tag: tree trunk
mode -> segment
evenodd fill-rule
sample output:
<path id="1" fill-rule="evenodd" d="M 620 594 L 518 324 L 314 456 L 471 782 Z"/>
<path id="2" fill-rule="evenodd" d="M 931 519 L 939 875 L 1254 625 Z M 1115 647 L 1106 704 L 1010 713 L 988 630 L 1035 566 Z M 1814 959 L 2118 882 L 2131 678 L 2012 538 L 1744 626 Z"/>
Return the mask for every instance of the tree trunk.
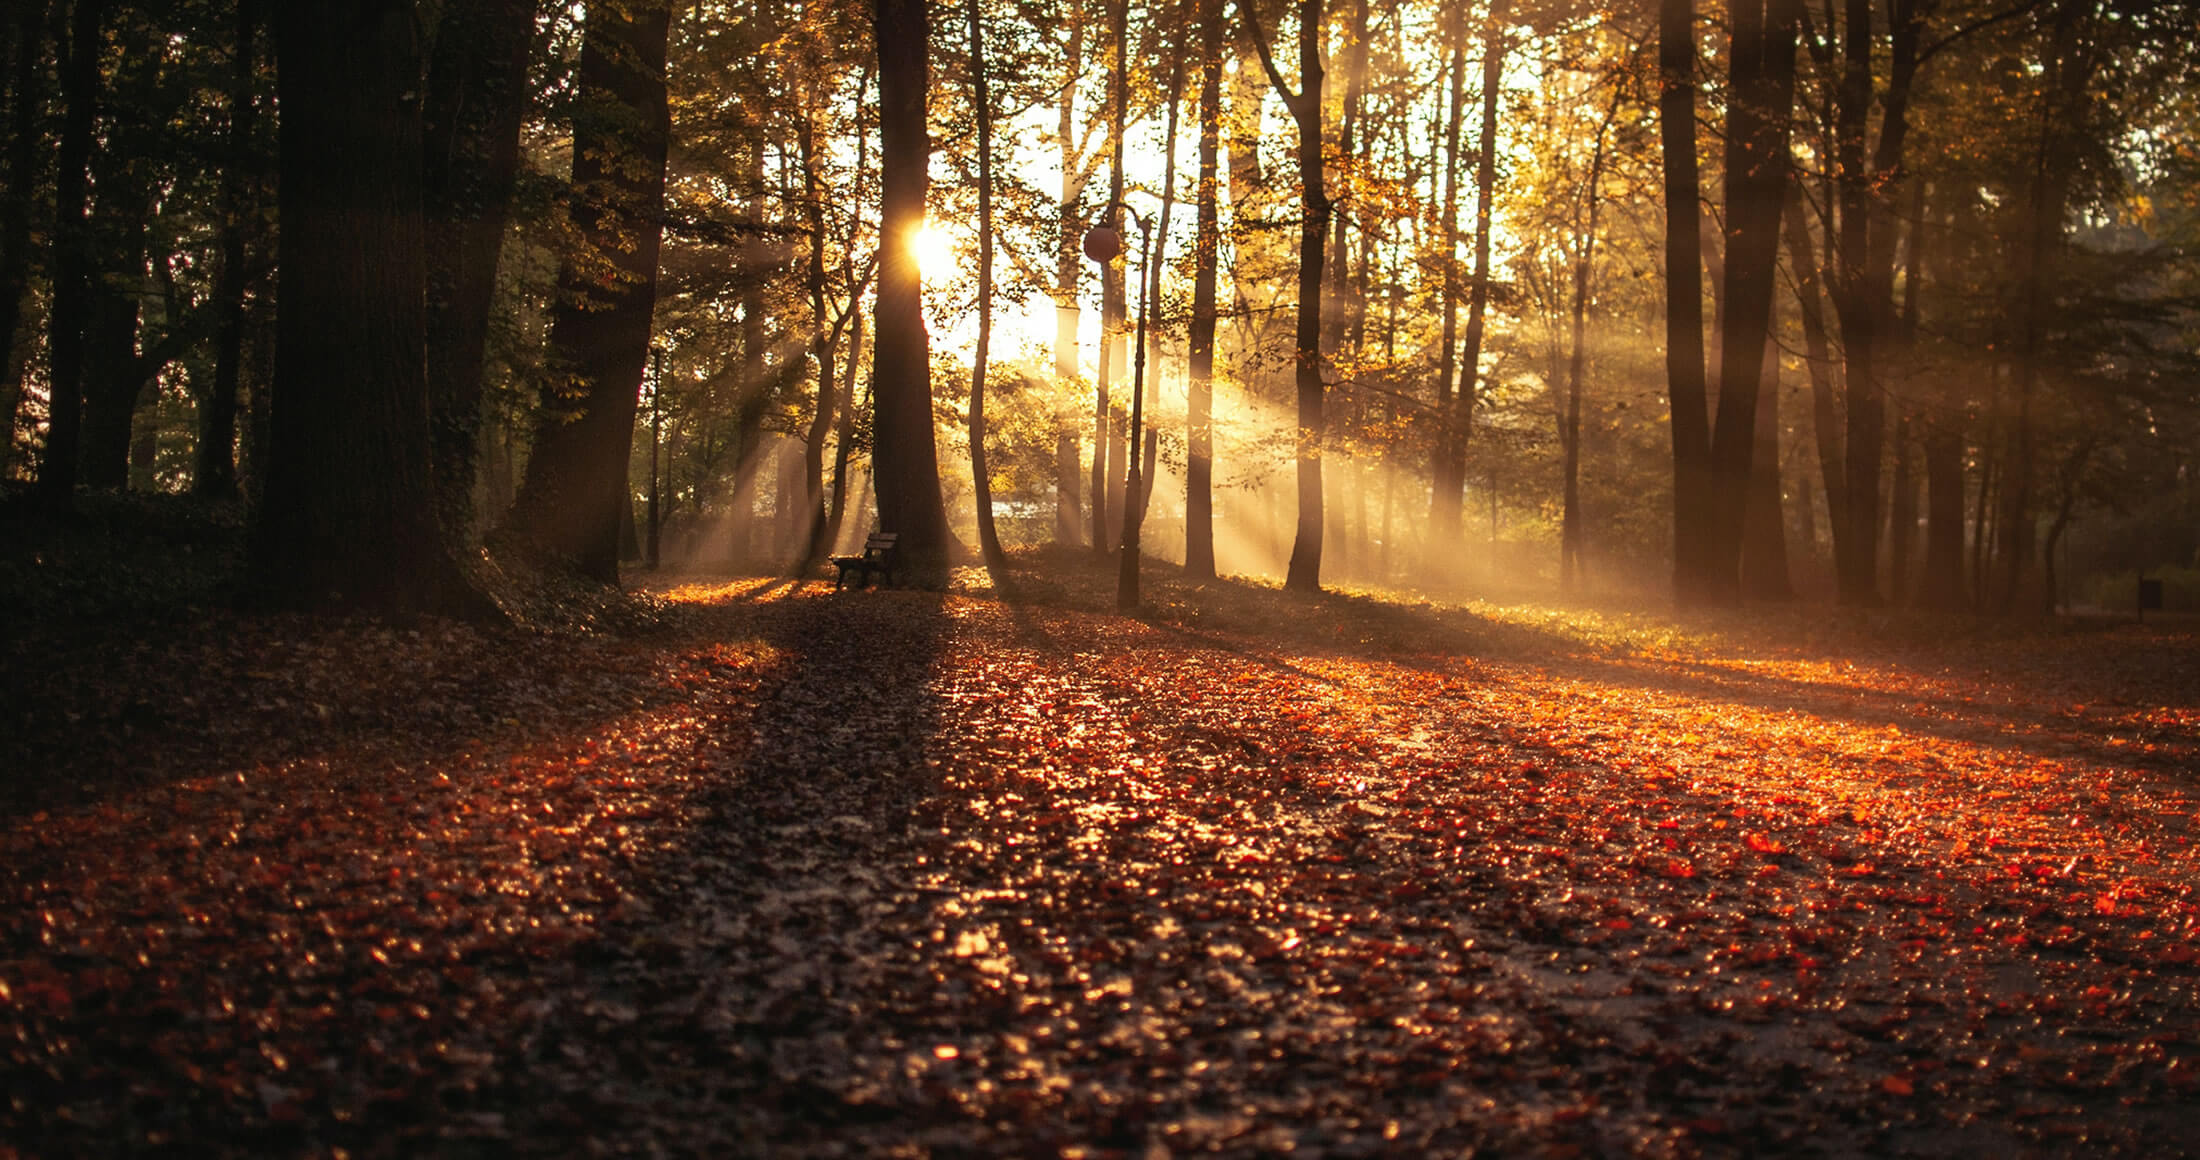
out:
<path id="1" fill-rule="evenodd" d="M 1451 10 L 1451 49 L 1447 66 L 1450 81 L 1442 158 L 1442 207 L 1438 225 L 1442 246 L 1442 289 L 1435 417 L 1437 426 L 1431 453 L 1431 491 L 1428 540 L 1432 553 L 1453 550 L 1462 533 L 1463 462 L 1452 454 L 1467 389 L 1458 383 L 1457 314 L 1462 289 L 1458 261 L 1458 198 L 1459 154 L 1465 95 L 1465 28 L 1468 6 L 1460 3 Z"/>
<path id="2" fill-rule="evenodd" d="M 1573 295 L 1566 399 L 1561 438 L 1563 464 L 1560 587 L 1562 594 L 1573 595 L 1579 590 L 1584 533 L 1579 491 L 1581 399 L 1586 357 L 1586 314 L 1592 277 L 1600 206 L 1600 187 L 1605 163 L 1607 134 L 1618 112 L 1618 90 L 1597 131 L 1588 180 L 1583 193 L 1586 212 L 1576 217 L 1578 252 L 1573 271 Z"/>
<path id="3" fill-rule="evenodd" d="M 74 0 L 70 10 L 69 33 L 59 69 L 64 107 L 55 171 L 55 224 L 52 242 L 52 305 L 49 312 L 49 423 L 38 479 L 38 489 L 49 507 L 64 509 L 71 505 L 79 467 L 79 445 L 82 437 L 85 348 L 93 298 L 90 241 L 88 234 L 89 174 L 100 85 L 107 0 Z"/>
<path id="4" fill-rule="evenodd" d="M 1219 215 L 1219 147 L 1224 19 L 1223 0 L 1201 0 L 1201 60 L 1199 163 L 1194 288 L 1188 340 L 1187 487 L 1186 510 L 1186 578 L 1196 584 L 1216 578 L 1213 536 L 1212 459 L 1213 455 L 1212 380 L 1217 319 L 1217 267 L 1220 242 Z"/>
<path id="5" fill-rule="evenodd" d="M 1818 265 L 1801 196 L 1787 198 L 1783 212 L 1785 240 L 1795 281 L 1798 307 L 1806 344 L 1807 367 L 1812 389 L 1812 416 L 1816 450 L 1831 526 L 1837 531 L 1833 538 L 1837 569 L 1848 548 L 1848 538 L 1838 530 L 1844 528 L 1845 466 L 1842 431 L 1833 376 L 1834 363 L 1824 317 Z"/>
<path id="6" fill-rule="evenodd" d="M 1294 357 L 1298 423 L 1295 438 L 1298 507 L 1295 537 L 1284 586 L 1292 591 L 1319 592 L 1324 528 L 1322 457 L 1325 436 L 1324 391 L 1320 346 L 1324 251 L 1331 206 L 1324 190 L 1322 134 L 1323 74 L 1321 46 L 1324 23 L 1323 0 L 1299 0 L 1299 67 L 1301 91 L 1293 93 L 1277 68 L 1257 20 L 1247 13 L 1246 28 L 1256 43 L 1264 70 L 1297 126 L 1297 155 L 1302 200 Z"/>
<path id="7" fill-rule="evenodd" d="M 1361 121 L 1369 54 L 1370 0 L 1353 0 L 1345 23 L 1341 51 L 1344 58 L 1343 95 L 1336 149 L 1341 188 L 1333 200 L 1331 251 L 1326 259 L 1328 282 L 1323 350 L 1334 361 L 1353 330 L 1354 284 L 1348 228 L 1357 208 L 1359 191 L 1369 185 L 1357 139 Z M 1363 249 L 1367 239 L 1363 230 Z"/>
<path id="8" fill-rule="evenodd" d="M 981 0 L 969 0 L 967 7 L 969 44 L 978 151 L 978 225 L 979 261 L 977 295 L 978 324 L 974 360 L 968 434 L 978 535 L 982 557 L 988 569 L 997 577 L 1005 574 L 1007 563 L 995 526 L 990 478 L 985 449 L 985 390 L 991 339 L 994 242 L 993 225 L 992 114 L 984 54 Z"/>
<path id="9" fill-rule="evenodd" d="M 940 489 L 930 386 L 928 337 L 923 315 L 921 273 L 907 239 L 924 224 L 929 148 L 927 120 L 929 22 L 923 0 L 876 0 L 875 27 L 879 66 L 881 137 L 881 233 L 874 360 L 874 485 L 882 530 L 898 533 L 902 567 L 913 584 L 944 588 L 948 574 L 949 534 Z"/>
<path id="10" fill-rule="evenodd" d="M 1110 512 L 1120 513 L 1120 499 L 1115 493 L 1116 468 L 1122 463 L 1119 433 L 1111 426 L 1111 375 L 1121 368 L 1115 339 L 1124 318 L 1123 287 L 1119 264 L 1102 268 L 1102 305 L 1093 424 L 1094 448 L 1090 486 L 1092 513 L 1092 545 L 1095 553 L 1105 559 L 1115 545 Z M 1112 207 L 1124 194 L 1124 139 L 1127 115 L 1127 36 L 1128 0 L 1116 0 L 1110 11 L 1109 153 L 1110 158 L 1108 222 L 1120 238 L 1123 234 L 1120 211 Z"/>
<path id="11" fill-rule="evenodd" d="M 31 212 L 38 181 L 43 140 L 39 121 L 45 98 L 44 48 L 47 5 L 44 0 L 23 0 L 14 23 L 6 28 L 12 55 L 8 57 L 8 116 L 5 196 L 0 202 L 0 405 L 0 477 L 6 477 L 13 452 L 13 433 L 22 395 L 21 348 L 16 344 L 28 287 L 32 244 Z"/>
<path id="12" fill-rule="evenodd" d="M 278 345 L 265 487 L 251 539 L 252 570 L 264 591 L 289 603 L 389 611 L 481 611 L 437 533 L 431 486 L 423 302 L 426 260 L 421 204 L 423 153 L 417 92 L 422 61 L 412 6 L 399 0 L 354 0 L 277 9 L 276 34 L 281 137 Z"/>
<path id="13" fill-rule="evenodd" d="M 1693 0 L 1660 0 L 1659 55 L 1661 72 L 1659 110 L 1665 214 L 1666 310 L 1666 354 L 1670 427 L 1674 459 L 1674 585 L 1676 597 L 1684 602 L 1702 598 L 1714 569 L 1710 561 L 1713 487 L 1703 328 L 1699 184 L 1695 131 L 1694 22 Z"/>
<path id="14" fill-rule="evenodd" d="M 527 73 L 537 6 L 534 0 L 480 0 L 445 7 L 429 70 L 424 122 L 426 157 L 428 375 L 438 512 L 446 534 L 462 549 L 473 539 L 476 456 L 480 438 L 483 364 L 498 265 L 520 160 L 520 132 L 528 98 Z"/>
<path id="15" fill-rule="evenodd" d="M 1723 604 L 1739 603 L 1745 502 L 1752 489 L 1752 465 L 1760 436 L 1757 419 L 1771 319 L 1770 310 L 1780 241 L 1781 209 L 1790 171 L 1788 116 L 1793 100 L 1796 30 L 1801 0 L 1743 0 L 1733 5 L 1729 62 L 1733 97 L 1728 111 L 1725 159 L 1726 187 L 1725 308 L 1721 336 L 1721 379 L 1711 453 L 1713 527 L 1708 530 L 1704 571 L 1687 595 L 1695 600 Z"/>
<path id="16" fill-rule="evenodd" d="M 1919 606 L 1940 611 L 1959 611 L 1966 603 L 1964 579 L 1964 495 L 1963 440 L 1961 432 L 1944 419 L 1928 422 L 1923 441 L 1927 488 L 1927 537 L 1925 562 L 1917 599 Z"/>
<path id="17" fill-rule="evenodd" d="M 571 214 L 578 234 L 593 253 L 563 262 L 550 327 L 551 370 L 527 471 L 506 526 L 531 550 L 606 585 L 618 582 L 618 521 L 630 490 L 628 467 L 642 371 L 647 358 L 656 286 L 668 135 L 665 66 L 670 0 L 589 6 L 577 82 Z"/>
<path id="18" fill-rule="evenodd" d="M 1764 346 L 1748 497 L 1745 501 L 1741 564 L 1743 593 L 1751 600 L 1784 602 L 1794 599 L 1786 541 L 1787 526 L 1781 474 L 1778 356 L 1778 344 L 1768 338 Z"/>
<path id="19" fill-rule="evenodd" d="M 2032 404 L 2039 376 L 2043 337 L 2055 299 L 2063 237 L 2063 224 L 2078 157 L 2083 153 L 2084 113 L 2091 99 L 2090 84 L 2099 54 L 2095 42 L 2081 35 L 2080 26 L 2098 5 L 2086 0 L 2057 5 L 2051 48 L 2045 61 L 2047 102 L 2041 110 L 2041 128 L 2030 189 L 2024 209 L 2026 230 L 2018 253 L 2015 356 L 2016 407 L 1998 517 L 2004 543 L 1992 606 L 1998 615 L 2017 611 L 2033 560 L 2034 534 L 2033 500 L 2036 451 Z"/>
<path id="20" fill-rule="evenodd" d="M 1906 412 L 1898 415 L 1893 443 L 1894 460 L 1889 508 L 1887 602 L 1894 607 L 1906 604 L 1910 585 L 1911 549 L 1916 537 L 1916 485 L 1913 473 L 1911 451 L 1913 418 Z"/>
<path id="21" fill-rule="evenodd" d="M 1885 306 L 1875 300 L 1868 253 L 1872 174 L 1865 168 L 1864 141 L 1871 94 L 1872 21 L 1870 0 L 1846 0 L 1843 38 L 1844 66 L 1836 98 L 1834 157 L 1838 202 L 1838 240 L 1830 246 L 1835 256 L 1835 300 L 1842 327 L 1845 372 L 1846 414 L 1843 519 L 1836 527 L 1838 596 L 1843 605 L 1876 606 L 1880 465 L 1884 448 L 1884 395 L 1875 360 L 1875 344 Z"/>
<path id="22" fill-rule="evenodd" d="M 235 447 L 239 389 L 244 349 L 247 246 L 250 234 L 250 206 L 254 192 L 256 98 L 258 6 L 256 0 L 238 0 L 235 6 L 225 156 L 219 199 L 218 244 L 219 260 L 213 308 L 218 311 L 213 382 L 199 403 L 193 489 L 200 497 L 233 497 L 237 491 Z"/>
<path id="23" fill-rule="evenodd" d="M 1080 204 L 1090 176 L 1078 133 L 1076 94 L 1082 70 L 1085 22 L 1081 3 L 1073 3 L 1067 16 L 1056 133 L 1057 156 L 1061 180 L 1058 204 L 1060 227 L 1055 256 L 1056 331 L 1053 352 L 1057 382 L 1066 387 L 1081 378 L 1078 342 L 1081 319 L 1079 293 L 1082 259 L 1080 244 L 1084 223 Z M 1076 546 L 1085 539 L 1079 525 L 1084 511 L 1078 478 L 1079 443 L 1073 419 L 1064 416 L 1057 434 L 1056 542 Z"/>
<path id="24" fill-rule="evenodd" d="M 855 440 L 856 388 L 856 371 L 861 360 L 858 354 L 864 342 L 864 317 L 859 296 L 850 303 L 850 351 L 843 391 L 849 401 L 842 409 L 836 440 L 831 500 L 827 509 L 825 529 L 821 537 L 822 553 L 829 554 L 837 547 L 851 491 L 849 466 Z"/>
<path id="25" fill-rule="evenodd" d="M 1466 456 L 1480 395 L 1480 361 L 1486 333 L 1491 288 L 1490 265 L 1496 173 L 1497 123 L 1503 76 L 1505 0 L 1490 0 L 1484 39 L 1480 129 L 1477 152 L 1474 263 L 1468 294 L 1468 316 L 1459 358 L 1455 423 L 1448 428 L 1449 476 L 1463 483 L 1466 473 Z"/>

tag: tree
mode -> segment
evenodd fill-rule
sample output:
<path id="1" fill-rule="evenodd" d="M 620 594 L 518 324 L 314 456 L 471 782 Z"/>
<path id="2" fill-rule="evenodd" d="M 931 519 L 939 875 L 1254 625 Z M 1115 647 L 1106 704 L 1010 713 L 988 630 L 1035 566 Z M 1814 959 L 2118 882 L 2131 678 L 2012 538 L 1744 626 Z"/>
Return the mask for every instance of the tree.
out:
<path id="1" fill-rule="evenodd" d="M 881 216 L 873 366 L 874 484 L 882 530 L 898 533 L 902 566 L 913 582 L 930 587 L 943 587 L 947 579 L 949 536 L 939 478 L 930 387 L 929 341 L 922 310 L 921 273 L 910 242 L 924 222 L 929 150 L 927 123 L 929 20 L 923 0 L 876 0 L 874 14 L 879 83 Z"/>
<path id="2" fill-rule="evenodd" d="M 1660 126 L 1664 175 L 1667 387 L 1674 469 L 1674 586 L 1676 597 L 1688 602 L 1710 589 L 1716 569 L 1711 531 L 1713 473 L 1703 338 L 1699 182 L 1696 148 L 1694 7 L 1692 0 L 1659 0 Z"/>
<path id="3" fill-rule="evenodd" d="M 426 271 L 419 80 L 423 61 L 412 5 L 404 0 L 351 0 L 312 7 L 282 6 L 275 23 L 279 97 L 284 111 L 280 139 L 280 317 L 265 495 L 251 533 L 252 565 L 260 587 L 278 600 L 314 607 L 354 607 L 382 611 L 478 612 L 482 609 L 444 546 L 433 515 L 425 363 L 424 291 Z"/>
<path id="4" fill-rule="evenodd" d="M 83 421 L 83 392 L 86 332 L 92 307 L 91 262 L 88 220 L 89 176 L 105 39 L 104 22 L 106 0 L 72 0 L 59 68 L 64 109 L 55 167 L 55 223 L 52 238 L 53 300 L 49 317 L 49 423 L 37 481 L 47 505 L 64 509 L 71 504 L 77 477 Z"/>
<path id="5" fill-rule="evenodd" d="M 1770 334 L 1772 293 L 1781 236 L 1781 210 L 1791 167 L 1788 142 L 1795 78 L 1795 38 L 1801 0 L 1738 0 L 1731 6 L 1730 87 L 1725 163 L 1726 199 L 1725 293 L 1719 399 L 1711 449 L 1713 520 L 1694 597 L 1730 604 L 1739 602 L 1745 502 L 1755 488 L 1752 466 L 1763 433 L 1757 417 Z"/>
<path id="6" fill-rule="evenodd" d="M 1297 429 L 1294 443 L 1297 468 L 1297 528 L 1284 586 L 1295 591 L 1318 592 L 1324 531 L 1322 461 L 1325 426 L 1321 328 L 1324 249 L 1332 207 L 1324 190 L 1322 34 L 1324 26 L 1324 0 L 1299 0 L 1299 91 L 1294 92 L 1279 70 L 1256 13 L 1241 5 L 1243 25 L 1256 47 L 1262 67 L 1297 128 L 1297 155 L 1301 192 L 1301 215 L 1294 356 L 1293 361 L 1297 408 Z"/>
<path id="7" fill-rule="evenodd" d="M 235 7 L 232 63 L 227 101 L 226 145 L 218 211 L 219 267 L 212 308 L 217 311 L 214 382 L 201 400 L 193 488 L 201 496 L 224 497 L 236 493 L 235 459 L 232 453 L 244 356 L 246 298 L 249 284 L 248 247 L 253 232 L 248 221 L 253 205 L 254 138 L 258 104 L 256 85 L 259 15 L 256 0 L 238 0 Z"/>
<path id="8" fill-rule="evenodd" d="M 1225 17 L 1222 0 L 1200 0 L 1199 172 L 1196 200 L 1197 230 L 1194 254 L 1195 270 L 1188 345 L 1186 576 L 1195 583 L 1216 577 L 1213 536 L 1213 371 L 1217 308 L 1217 265 L 1220 246 L 1218 154 Z"/>
<path id="9" fill-rule="evenodd" d="M 583 244 L 563 262 L 550 330 L 552 376 L 545 385 L 533 454 L 505 528 L 532 552 L 605 584 L 617 583 L 621 513 L 628 509 L 628 462 L 642 374 L 647 359 L 657 276 L 669 126 L 664 71 L 671 9 L 668 1 L 590 4 L 577 82 L 579 95 L 574 117 L 572 219 Z"/>
<path id="10" fill-rule="evenodd" d="M 526 83 L 537 7 L 535 0 L 487 0 L 445 7 L 429 70 L 424 122 L 426 215 L 429 240 L 427 357 L 438 508 L 448 534 L 463 546 L 471 536 L 476 449 L 479 443 L 485 354 L 498 268 L 520 164 L 520 138 L 528 96 Z"/>
<path id="11" fill-rule="evenodd" d="M 1006 560 L 994 521 L 991 481 L 986 459 L 984 405 L 992 326 L 994 241 L 993 216 L 993 118 L 985 64 L 982 0 L 968 0 L 967 9 L 972 95 L 978 138 L 978 330 L 972 377 L 972 393 L 968 419 L 968 432 L 981 554 L 988 568 L 998 575 L 1005 574 Z"/>

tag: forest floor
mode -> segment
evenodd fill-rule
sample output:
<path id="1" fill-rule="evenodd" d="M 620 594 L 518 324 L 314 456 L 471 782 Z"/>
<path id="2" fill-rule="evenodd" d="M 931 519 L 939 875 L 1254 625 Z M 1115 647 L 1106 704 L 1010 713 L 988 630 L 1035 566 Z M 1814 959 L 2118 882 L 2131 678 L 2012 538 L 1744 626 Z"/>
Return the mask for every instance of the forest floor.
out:
<path id="1" fill-rule="evenodd" d="M 1155 564 L 1140 615 L 1114 615 L 1108 570 L 1060 553 L 1023 558 L 1007 592 L 968 572 L 950 592 L 834 592 L 821 582 L 707 578 L 666 589 L 654 632 L 552 634 L 182 610 L 23 621 L 7 641 L 0 855 L 0 1154 L 741 1155 L 1891 1155 L 2200 1154 L 2200 875 L 2200 642 L 2189 624 L 2030 626 L 1795 610 L 1716 615 L 1297 596 L 1239 583 L 1192 586 Z"/>

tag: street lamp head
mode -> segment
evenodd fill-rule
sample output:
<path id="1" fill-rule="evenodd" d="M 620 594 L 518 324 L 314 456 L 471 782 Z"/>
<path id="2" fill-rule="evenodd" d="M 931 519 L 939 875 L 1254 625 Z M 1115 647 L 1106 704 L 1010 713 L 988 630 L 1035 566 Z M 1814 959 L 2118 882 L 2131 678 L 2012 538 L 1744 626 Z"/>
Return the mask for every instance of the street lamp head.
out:
<path id="1" fill-rule="evenodd" d="M 1083 238 L 1083 251 L 1087 257 L 1098 263 L 1105 264 L 1122 254 L 1124 248 L 1120 233 L 1113 226 L 1103 223 L 1091 227 Z"/>

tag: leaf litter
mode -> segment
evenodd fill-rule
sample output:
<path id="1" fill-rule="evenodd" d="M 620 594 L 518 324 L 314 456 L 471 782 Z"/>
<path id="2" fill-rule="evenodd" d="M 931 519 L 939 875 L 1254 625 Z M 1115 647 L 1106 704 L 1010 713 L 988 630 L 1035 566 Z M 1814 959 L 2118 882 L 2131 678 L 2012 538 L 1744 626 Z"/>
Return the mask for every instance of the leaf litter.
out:
<path id="1" fill-rule="evenodd" d="M 0 831 L 0 1017 L 9 1032 L 0 1136 L 27 1155 L 131 1152 L 840 1155 L 1961 1154 L 2056 1151 L 2184 1155 L 2199 1082 L 2191 638 L 2168 629 L 1987 636 L 1871 648 L 1756 619 L 1697 624 L 1419 607 L 1165 584 L 1140 618 L 1102 614 L 1088 591 L 830 594 L 822 585 L 748 582 L 669 591 L 688 619 L 667 638 L 622 641 L 247 621 L 117 661 L 64 665 L 40 706 L 79 705 L 87 752 L 30 729 L 13 745 L 81 789 L 25 801 Z M 125 730 L 98 689 L 160 712 Z"/>

